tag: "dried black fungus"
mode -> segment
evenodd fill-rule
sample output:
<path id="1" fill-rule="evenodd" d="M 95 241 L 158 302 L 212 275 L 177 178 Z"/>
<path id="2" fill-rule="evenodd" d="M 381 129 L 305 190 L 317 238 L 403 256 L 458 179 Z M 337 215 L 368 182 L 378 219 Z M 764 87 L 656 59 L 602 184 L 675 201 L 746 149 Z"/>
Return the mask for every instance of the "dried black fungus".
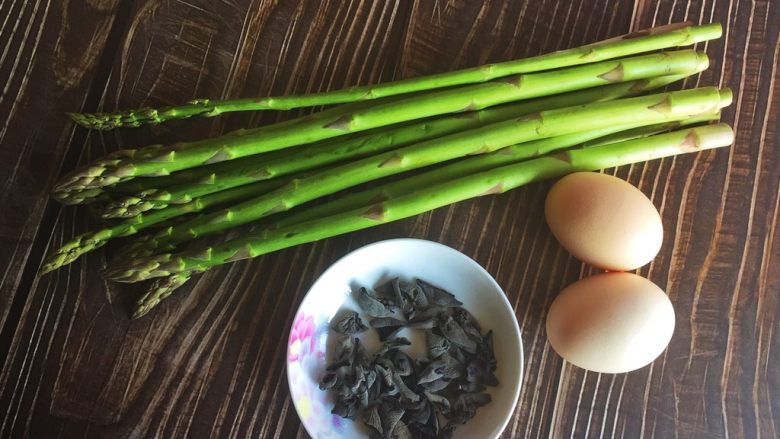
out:
<path id="1" fill-rule="evenodd" d="M 360 318 L 358 313 L 354 311 L 349 311 L 344 313 L 336 319 L 334 323 L 331 324 L 331 329 L 342 334 L 348 334 L 350 335 L 363 332 L 368 329 Z"/>
<path id="2" fill-rule="evenodd" d="M 440 324 L 439 328 L 444 336 L 451 342 L 456 344 L 471 354 L 476 354 L 476 342 L 469 337 L 461 326 L 451 316 L 447 316 Z"/>
<path id="3" fill-rule="evenodd" d="M 463 303 L 457 300 L 454 295 L 440 288 L 434 286 L 417 278 L 416 283 L 427 297 L 429 302 L 436 305 L 444 307 L 459 307 L 463 305 Z"/>
<path id="4" fill-rule="evenodd" d="M 320 381 L 319 386 L 320 390 L 327 390 L 332 388 L 336 385 L 337 381 L 337 374 L 333 371 L 327 371 Z"/>
<path id="5" fill-rule="evenodd" d="M 449 339 L 439 335 L 432 331 L 426 331 L 426 339 L 428 350 L 428 358 L 434 359 L 449 351 L 450 347 Z"/>
<path id="6" fill-rule="evenodd" d="M 458 389 L 463 392 L 470 393 L 478 393 L 483 392 L 486 388 L 485 386 L 476 382 L 467 382 L 465 383 L 461 383 L 458 385 Z"/>
<path id="7" fill-rule="evenodd" d="M 391 435 L 391 439 L 414 439 L 411 433 L 405 423 L 401 420 L 399 420 L 394 429 Z"/>
<path id="8" fill-rule="evenodd" d="M 411 342 L 407 339 L 403 337 L 395 337 L 383 341 L 382 345 L 378 351 L 374 355 L 378 358 L 384 356 L 388 351 L 400 348 L 400 347 L 407 346 L 411 345 Z"/>
<path id="9" fill-rule="evenodd" d="M 408 316 L 410 328 L 421 329 L 432 329 L 438 325 L 440 316 L 447 310 L 442 307 L 435 306 L 423 310 L 417 309 L 413 310 Z"/>
<path id="10" fill-rule="evenodd" d="M 425 309 L 429 307 L 429 301 L 427 296 L 420 287 L 413 287 L 408 289 L 407 293 L 413 309 Z"/>
<path id="11" fill-rule="evenodd" d="M 363 287 L 360 287 L 356 295 L 356 301 L 363 312 L 372 317 L 390 317 L 394 315 L 394 311 L 390 309 L 383 303 L 379 299 L 374 291 L 370 291 Z"/>
<path id="12" fill-rule="evenodd" d="M 376 318 L 370 320 L 369 324 L 377 331 L 380 341 L 384 341 L 394 336 L 402 329 L 406 326 L 406 322 L 390 317 L 382 317 Z"/>
<path id="13" fill-rule="evenodd" d="M 445 396 L 435 393 L 427 391 L 423 393 L 434 406 L 438 406 L 440 411 L 446 416 L 450 411 L 451 405 L 449 400 Z"/>
<path id="14" fill-rule="evenodd" d="M 414 310 L 413 303 L 411 299 L 411 289 L 414 288 L 414 285 L 396 278 L 392 282 L 394 293 L 396 300 L 404 315 L 408 317 L 410 313 Z"/>
<path id="15" fill-rule="evenodd" d="M 398 401 L 390 400 L 382 402 L 379 412 L 382 424 L 383 431 L 391 433 L 394 431 L 396 425 L 401 419 L 405 412 Z"/>
<path id="16" fill-rule="evenodd" d="M 332 410 L 332 413 L 348 419 L 353 420 L 356 418 L 358 411 L 358 406 L 354 397 L 350 398 L 338 398 Z"/>
<path id="17" fill-rule="evenodd" d="M 320 381 L 320 389 L 332 391 L 336 401 L 332 413 L 351 419 L 361 418 L 370 431 L 370 437 L 383 439 L 450 438 L 455 428 L 473 417 L 478 408 L 490 402 L 490 397 L 484 389 L 499 384 L 495 376 L 496 362 L 493 350 L 493 335 L 490 331 L 483 336 L 479 324 L 453 295 L 442 289 L 418 279 L 411 283 L 395 278 L 373 290 L 361 288 L 354 294 L 359 306 L 368 319 L 369 326 L 378 332 L 382 346 L 370 357 L 360 340 L 353 336 L 367 329 L 357 312 L 347 311 L 335 320 L 331 327 L 334 331 L 345 335 L 337 341 L 332 361 Z M 427 348 L 426 358 L 414 359 L 400 348 L 411 345 L 409 339 L 394 336 L 405 327 L 424 331 Z M 448 421 L 440 427 L 437 412 Z"/>
<path id="18" fill-rule="evenodd" d="M 449 381 L 461 378 L 465 378 L 464 373 L 464 366 L 452 356 L 446 353 L 432 361 L 422 370 L 418 376 L 418 383 L 421 384 L 430 383 L 442 379 Z"/>
<path id="19" fill-rule="evenodd" d="M 400 350 L 395 350 L 393 354 L 393 365 L 398 374 L 405 377 L 411 375 L 414 370 L 413 360 L 404 352 Z"/>
<path id="20" fill-rule="evenodd" d="M 399 392 L 401 402 L 415 402 L 420 400 L 420 396 L 413 392 L 407 385 L 403 380 L 403 378 L 397 371 L 392 373 L 393 380 Z"/>
<path id="21" fill-rule="evenodd" d="M 420 384 L 426 391 L 431 392 L 439 392 L 447 388 L 452 382 L 446 378 L 441 377 L 435 380 L 426 382 Z"/>
<path id="22" fill-rule="evenodd" d="M 381 436 L 384 430 L 383 429 L 378 409 L 379 407 L 376 403 L 365 408 L 363 412 L 362 419 L 366 425 L 372 432 L 377 434 Z"/>
<path id="23" fill-rule="evenodd" d="M 344 336 L 339 339 L 335 347 L 334 362 L 328 366 L 328 370 L 333 370 L 337 369 L 343 365 L 350 365 L 353 361 L 355 346 L 355 339 L 349 336 Z"/>

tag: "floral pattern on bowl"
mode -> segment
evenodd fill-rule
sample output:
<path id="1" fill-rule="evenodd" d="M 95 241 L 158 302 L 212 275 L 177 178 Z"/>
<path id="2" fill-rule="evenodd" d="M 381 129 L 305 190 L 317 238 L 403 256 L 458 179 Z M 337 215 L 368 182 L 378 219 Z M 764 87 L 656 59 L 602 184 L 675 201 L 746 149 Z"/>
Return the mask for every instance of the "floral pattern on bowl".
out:
<path id="1" fill-rule="evenodd" d="M 333 404 L 326 393 L 311 385 L 312 379 L 318 380 L 324 371 L 326 352 L 326 344 L 328 333 L 328 320 L 322 315 L 315 316 L 301 310 L 295 317 L 288 341 L 287 357 L 288 377 L 291 392 L 295 406 L 304 424 L 310 425 L 317 431 L 321 432 L 316 438 L 341 437 L 341 431 L 344 425 L 344 421 L 341 417 L 331 414 Z"/>

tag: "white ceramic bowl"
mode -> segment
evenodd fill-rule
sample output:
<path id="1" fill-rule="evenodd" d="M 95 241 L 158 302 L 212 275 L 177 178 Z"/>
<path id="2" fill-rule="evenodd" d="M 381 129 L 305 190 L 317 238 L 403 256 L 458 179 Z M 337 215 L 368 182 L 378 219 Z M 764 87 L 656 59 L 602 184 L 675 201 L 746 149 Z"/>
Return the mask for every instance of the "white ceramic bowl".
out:
<path id="1" fill-rule="evenodd" d="M 408 279 L 419 278 L 449 291 L 464 303 L 463 307 L 472 313 L 485 331 L 493 329 L 494 335 L 494 347 L 497 364 L 496 375 L 500 382 L 499 386 L 488 389 L 493 401 L 478 410 L 475 417 L 455 431 L 455 438 L 494 438 L 502 432 L 513 413 L 519 395 L 523 366 L 523 357 L 519 326 L 514 313 L 503 291 L 489 273 L 473 260 L 452 248 L 430 241 L 411 239 L 395 239 L 375 243 L 356 250 L 337 261 L 316 281 L 304 298 L 295 316 L 288 340 L 287 361 L 288 381 L 293 402 L 304 427 L 313 438 L 367 438 L 366 429 L 359 420 L 351 421 L 330 413 L 334 403 L 328 393 L 319 389 L 318 382 L 326 369 L 329 340 L 335 340 L 329 328 L 329 322 L 342 307 L 358 310 L 350 294 L 355 286 L 374 286 L 395 277 Z M 373 336 L 362 337 L 369 354 L 375 349 L 377 342 Z M 413 334 L 402 332 L 398 335 L 410 337 L 414 348 L 425 344 L 416 341 Z M 416 349 L 412 349 L 411 355 L 416 356 Z"/>

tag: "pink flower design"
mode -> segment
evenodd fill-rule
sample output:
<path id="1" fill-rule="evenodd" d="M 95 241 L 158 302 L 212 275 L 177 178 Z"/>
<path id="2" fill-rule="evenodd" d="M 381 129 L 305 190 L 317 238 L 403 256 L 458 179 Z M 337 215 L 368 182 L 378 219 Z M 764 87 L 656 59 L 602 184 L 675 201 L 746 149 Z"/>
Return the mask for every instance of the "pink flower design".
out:
<path id="1" fill-rule="evenodd" d="M 312 316 L 307 316 L 303 313 L 298 313 L 295 318 L 292 327 L 288 342 L 288 362 L 296 362 L 314 351 L 315 345 L 315 339 L 314 335 L 315 329 L 314 321 Z"/>
<path id="2" fill-rule="evenodd" d="M 297 410 L 300 417 L 314 438 L 321 439 L 336 437 L 342 437 L 341 433 L 346 423 L 337 415 L 330 413 L 333 405 L 327 397 L 327 393 L 321 391 L 310 381 L 299 379 L 295 379 L 300 385 L 296 386 L 292 393 L 292 397 Z M 299 362 L 291 366 L 298 373 L 304 373 L 297 368 Z"/>

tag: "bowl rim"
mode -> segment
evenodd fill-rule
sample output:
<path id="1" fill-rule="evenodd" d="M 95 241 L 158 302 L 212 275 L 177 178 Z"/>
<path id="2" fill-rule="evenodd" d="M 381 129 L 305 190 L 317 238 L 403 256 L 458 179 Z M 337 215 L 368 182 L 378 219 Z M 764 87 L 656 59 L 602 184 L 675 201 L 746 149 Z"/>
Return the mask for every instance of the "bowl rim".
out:
<path id="1" fill-rule="evenodd" d="M 293 316 L 293 322 L 307 299 L 318 282 L 345 259 L 360 251 L 376 246 L 392 243 L 411 243 L 443 248 L 444 250 L 453 252 L 467 264 L 474 266 L 480 274 L 486 277 L 493 286 L 501 293 L 500 297 L 503 304 L 510 312 L 519 350 L 519 371 L 517 385 L 514 392 L 513 404 L 499 429 L 495 433 L 495 437 L 500 436 L 503 432 L 511 419 L 517 406 L 523 385 L 525 369 L 525 359 L 522 334 L 515 311 L 508 299 L 506 293 L 496 280 L 483 266 L 461 251 L 439 242 L 416 238 L 392 238 L 373 242 L 357 248 L 339 258 L 328 266 L 311 284 L 299 303 Z M 287 334 L 287 347 L 285 353 L 285 365 L 288 391 L 291 395 L 292 389 L 289 363 L 290 347 L 289 338 L 291 334 L 293 323 L 290 323 Z M 304 421 L 297 405 L 291 396 L 292 404 L 301 424 L 308 434 L 312 435 Z"/>

